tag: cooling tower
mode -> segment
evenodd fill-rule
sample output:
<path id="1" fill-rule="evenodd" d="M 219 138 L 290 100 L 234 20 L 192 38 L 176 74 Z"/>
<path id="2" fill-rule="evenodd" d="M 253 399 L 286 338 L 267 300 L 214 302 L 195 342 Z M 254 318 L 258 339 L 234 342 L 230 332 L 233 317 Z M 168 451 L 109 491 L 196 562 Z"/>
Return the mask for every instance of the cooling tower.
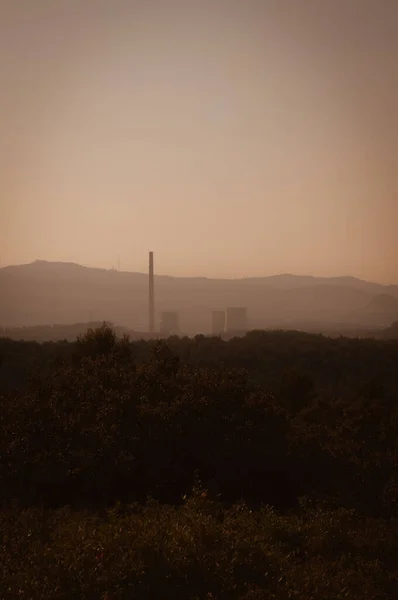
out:
<path id="1" fill-rule="evenodd" d="M 179 316 L 177 312 L 169 311 L 165 311 L 161 313 L 161 319 L 160 330 L 162 334 L 170 336 L 178 334 L 180 330 L 179 321 Z"/>
<path id="2" fill-rule="evenodd" d="M 235 334 L 244 334 L 248 331 L 247 311 L 247 307 L 229 307 L 225 309 L 225 332 Z"/>

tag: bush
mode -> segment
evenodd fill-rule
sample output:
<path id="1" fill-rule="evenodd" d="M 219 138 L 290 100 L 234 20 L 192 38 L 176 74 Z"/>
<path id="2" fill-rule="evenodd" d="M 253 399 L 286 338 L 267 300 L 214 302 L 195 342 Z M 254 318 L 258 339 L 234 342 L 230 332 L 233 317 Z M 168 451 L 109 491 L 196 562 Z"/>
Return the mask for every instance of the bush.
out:
<path id="1" fill-rule="evenodd" d="M 300 598 L 306 600 L 335 600 L 349 598 L 355 600 L 379 600 L 393 598 L 397 581 L 395 558 L 398 552 L 397 523 L 371 520 L 359 521 L 353 512 L 343 510 L 328 512 L 310 509 L 302 510 L 300 515 L 279 516 L 268 506 L 254 512 L 242 503 L 225 510 L 220 503 L 209 500 L 205 490 L 197 488 L 180 507 L 162 506 L 151 500 L 144 505 L 118 506 L 102 515 L 65 509 L 47 512 L 35 510 L 0 515 L 0 528 L 3 533 L 3 544 L 0 550 L 0 595 L 4 600 L 19 597 L 58 600 L 107 598 L 112 599 L 206 599 L 231 600 Z"/>

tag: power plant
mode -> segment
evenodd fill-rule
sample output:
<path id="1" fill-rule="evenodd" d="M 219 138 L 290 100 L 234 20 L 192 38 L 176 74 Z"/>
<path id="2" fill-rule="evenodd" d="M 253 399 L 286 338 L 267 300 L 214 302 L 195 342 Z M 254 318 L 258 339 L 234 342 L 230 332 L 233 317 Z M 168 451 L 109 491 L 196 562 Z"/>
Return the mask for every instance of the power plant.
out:
<path id="1" fill-rule="evenodd" d="M 151 250 L 149 253 L 149 296 L 148 309 L 149 325 L 148 329 L 151 336 L 155 336 L 156 332 L 155 329 L 155 296 L 154 273 L 154 254 Z M 179 316 L 177 312 L 167 311 L 161 312 L 161 320 L 159 329 L 161 334 L 169 336 L 178 334 L 180 330 L 179 323 Z"/>
<path id="2" fill-rule="evenodd" d="M 229 307 L 225 309 L 225 332 L 229 334 L 245 334 L 248 330 L 247 307 Z"/>
<path id="3" fill-rule="evenodd" d="M 179 320 L 179 316 L 177 312 L 171 311 L 165 311 L 161 313 L 160 332 L 165 335 L 169 336 L 173 335 L 177 335 L 180 331 Z"/>
<path id="4" fill-rule="evenodd" d="M 248 330 L 247 307 L 228 307 L 223 310 L 216 310 L 212 311 L 212 321 L 211 325 L 212 335 L 218 336 L 225 333 L 231 335 L 244 335 Z M 154 254 L 151 250 L 149 253 L 149 287 L 148 291 L 149 295 L 148 300 L 148 328 L 150 336 L 155 336 L 156 332 L 155 321 L 155 296 L 154 273 Z M 158 331 L 163 335 L 169 336 L 174 335 L 178 335 L 180 331 L 179 314 L 174 311 L 162 311 L 160 317 L 160 326 Z"/>
<path id="5" fill-rule="evenodd" d="M 240 335 L 245 334 L 248 330 L 247 307 L 229 307 L 224 310 L 212 310 L 212 318 L 211 327 L 213 336 L 218 336 L 224 333 L 232 335 Z"/>

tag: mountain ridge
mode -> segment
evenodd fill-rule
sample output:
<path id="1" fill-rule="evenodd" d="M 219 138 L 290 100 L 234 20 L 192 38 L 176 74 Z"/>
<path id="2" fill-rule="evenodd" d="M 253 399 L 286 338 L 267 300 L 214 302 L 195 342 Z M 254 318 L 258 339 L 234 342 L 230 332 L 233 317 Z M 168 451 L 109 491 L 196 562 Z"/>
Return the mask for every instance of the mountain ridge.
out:
<path id="1" fill-rule="evenodd" d="M 347 276 L 328 278 L 302 275 L 282 274 L 269 276 L 234 279 L 222 279 L 199 277 L 175 277 L 167 275 L 155 275 L 157 323 L 163 310 L 174 310 L 180 312 L 181 330 L 187 333 L 208 333 L 211 328 L 211 311 L 231 306 L 248 306 L 249 328 L 265 328 L 287 324 L 291 327 L 303 322 L 329 326 L 333 323 L 371 325 L 375 312 L 366 308 L 374 297 L 386 295 L 398 299 L 398 286 L 386 286 Z M 146 331 L 148 320 L 148 274 L 88 267 L 74 263 L 37 261 L 27 264 L 0 268 L 0 327 L 63 324 L 92 321 L 109 321 L 128 328 Z M 390 324 L 389 319 L 395 317 L 394 302 L 384 300 L 377 311 L 377 323 Z"/>
<path id="2" fill-rule="evenodd" d="M 384 284 L 361 279 L 350 275 L 332 276 L 328 277 L 324 276 L 307 275 L 303 275 L 291 273 L 284 273 L 271 275 L 240 277 L 239 278 L 227 277 L 187 276 L 179 276 L 155 273 L 155 278 L 159 279 L 218 282 L 271 283 L 273 282 L 278 283 L 283 287 L 288 286 L 296 287 L 298 283 L 301 286 L 314 285 L 343 285 L 350 284 L 351 286 L 371 286 L 376 289 L 394 289 L 398 292 L 398 284 Z M 114 273 L 133 276 L 148 277 L 148 272 L 119 270 L 114 268 L 108 269 L 101 267 L 94 267 L 83 265 L 70 261 L 50 261 L 38 259 L 29 263 L 25 263 L 0 267 L 0 272 L 17 272 L 23 270 L 29 270 L 37 273 L 37 268 L 44 268 L 53 270 L 54 268 L 71 270 L 71 268 L 81 272 Z"/>

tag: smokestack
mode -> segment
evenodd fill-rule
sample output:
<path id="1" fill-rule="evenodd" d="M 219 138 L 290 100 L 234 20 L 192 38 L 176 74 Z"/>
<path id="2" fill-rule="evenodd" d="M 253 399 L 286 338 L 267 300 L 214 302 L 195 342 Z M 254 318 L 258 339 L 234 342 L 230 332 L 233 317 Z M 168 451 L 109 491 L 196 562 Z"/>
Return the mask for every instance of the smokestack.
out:
<path id="1" fill-rule="evenodd" d="M 154 335 L 155 323 L 155 319 L 154 296 L 154 266 L 153 253 L 152 250 L 149 254 L 149 333 Z"/>

